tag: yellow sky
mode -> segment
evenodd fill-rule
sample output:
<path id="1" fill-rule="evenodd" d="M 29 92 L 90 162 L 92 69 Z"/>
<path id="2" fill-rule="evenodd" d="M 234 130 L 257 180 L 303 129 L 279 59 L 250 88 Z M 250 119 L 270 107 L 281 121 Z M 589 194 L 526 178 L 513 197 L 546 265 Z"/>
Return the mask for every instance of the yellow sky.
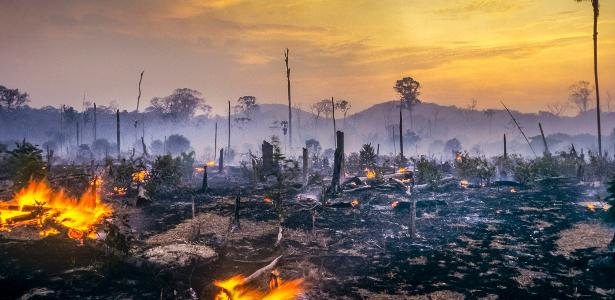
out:
<path id="1" fill-rule="evenodd" d="M 262 102 L 286 103 L 283 48 L 290 48 L 294 99 L 306 109 L 317 100 L 333 96 L 351 100 L 355 112 L 376 103 L 396 98 L 392 85 L 401 77 L 412 76 L 423 84 L 422 99 L 429 102 L 464 106 L 474 97 L 480 107 L 499 107 L 499 100 L 504 100 L 513 108 L 524 111 L 538 111 L 555 101 L 566 101 L 569 85 L 578 80 L 593 81 L 592 64 L 592 11 L 590 2 L 580 3 L 570 0 L 518 1 L 473 0 L 451 1 L 361 1 L 324 0 L 272 1 L 222 0 L 200 1 L 83 1 L 71 0 L 51 1 L 3 1 L 4 10 L 0 11 L 0 84 L 25 90 L 31 94 L 33 106 L 80 103 L 85 90 L 89 99 L 100 103 L 117 102 L 120 107 L 135 109 L 137 75 L 145 68 L 143 99 L 169 94 L 174 88 L 187 87 L 200 90 L 217 113 L 224 112 L 224 102 L 245 95 L 254 95 Z M 599 59 L 602 96 L 608 91 L 615 94 L 615 2 L 602 1 L 599 29 Z"/>

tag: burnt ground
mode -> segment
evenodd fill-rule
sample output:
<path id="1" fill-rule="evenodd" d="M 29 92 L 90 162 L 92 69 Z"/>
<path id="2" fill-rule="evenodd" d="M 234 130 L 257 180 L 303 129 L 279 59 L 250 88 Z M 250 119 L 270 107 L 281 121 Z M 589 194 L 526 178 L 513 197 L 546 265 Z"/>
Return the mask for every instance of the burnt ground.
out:
<path id="1" fill-rule="evenodd" d="M 242 199 L 241 230 L 231 234 L 225 244 L 225 233 L 233 208 L 231 196 L 197 196 L 200 235 L 194 243 L 209 245 L 220 254 L 218 259 L 180 268 L 138 268 L 123 261 L 109 258 L 104 252 L 58 237 L 32 241 L 0 240 L 0 298 L 11 299 L 29 293 L 42 295 L 46 298 L 72 298 L 79 297 L 102 298 L 183 298 L 189 286 L 203 299 L 212 299 L 216 290 L 211 282 L 239 273 L 249 274 L 280 255 L 284 255 L 278 267 L 285 279 L 304 277 L 307 284 L 306 299 L 340 298 L 347 299 L 448 299 L 572 298 L 611 299 L 615 296 L 615 270 L 588 269 L 588 260 L 604 251 L 614 231 L 604 223 L 604 211 L 593 212 L 577 203 L 589 199 L 587 187 L 571 182 L 553 182 L 541 187 L 511 193 L 510 188 L 451 189 L 445 192 L 420 192 L 413 195 L 417 202 L 417 238 L 408 235 L 409 209 L 393 209 L 390 204 L 401 196 L 378 192 L 367 192 L 355 195 L 360 204 L 356 207 L 318 207 L 313 229 L 311 212 L 296 199 L 288 202 L 283 243 L 277 249 L 273 246 L 277 233 L 277 216 L 260 194 Z M 183 196 L 173 201 L 162 201 L 147 207 L 125 210 L 130 228 L 142 247 L 168 242 L 182 242 L 183 230 L 191 216 L 191 202 Z"/>

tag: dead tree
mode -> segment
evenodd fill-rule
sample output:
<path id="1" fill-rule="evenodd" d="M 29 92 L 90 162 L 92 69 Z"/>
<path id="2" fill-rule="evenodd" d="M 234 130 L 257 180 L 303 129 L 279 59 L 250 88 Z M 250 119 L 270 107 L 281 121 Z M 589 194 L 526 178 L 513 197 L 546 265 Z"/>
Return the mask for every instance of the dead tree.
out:
<path id="1" fill-rule="evenodd" d="M 285 55 L 286 73 L 287 79 L 287 83 L 288 105 L 288 122 L 289 142 L 288 140 L 289 149 L 292 149 L 292 119 L 291 98 L 291 83 L 290 78 L 289 57 L 289 50 L 290 49 L 286 48 Z"/>
<path id="2" fill-rule="evenodd" d="M 232 102 L 228 101 L 228 137 L 227 150 L 226 148 L 227 154 L 231 154 L 229 152 L 231 148 L 230 149 L 231 135 L 231 103 Z"/>
<path id="3" fill-rule="evenodd" d="M 308 158 L 309 156 L 308 149 L 304 147 L 302 150 L 303 170 L 302 168 L 303 174 L 303 178 L 307 183 L 308 175 Z"/>
<path id="4" fill-rule="evenodd" d="M 399 134 L 400 152 L 400 157 L 403 161 L 404 156 L 403 145 L 403 126 L 402 107 L 403 107 L 400 103 L 399 120 Z"/>
<path id="5" fill-rule="evenodd" d="M 119 109 L 117 109 L 116 112 L 116 141 L 118 160 L 121 158 L 120 149 L 120 116 Z"/>
<path id="6" fill-rule="evenodd" d="M 203 167 L 203 177 L 201 190 L 204 192 L 206 192 L 208 188 L 208 182 L 207 165 L 206 163 Z"/>
<path id="7" fill-rule="evenodd" d="M 335 106 L 334 99 L 335 98 L 331 97 L 331 105 L 332 117 L 333 125 L 334 139 L 334 143 L 335 147 L 337 147 L 336 132 L 337 132 L 336 128 L 335 111 Z"/>
<path id="8" fill-rule="evenodd" d="M 215 122 L 215 126 L 214 143 L 214 162 L 217 158 L 217 136 L 218 130 L 217 121 Z"/>
<path id="9" fill-rule="evenodd" d="M 544 133 L 541 123 L 539 121 L 539 126 L 543 143 L 544 147 L 544 154 L 545 156 L 550 155 L 550 153 L 546 139 Z"/>
<path id="10" fill-rule="evenodd" d="M 332 179 L 330 188 L 329 189 L 330 194 L 336 194 L 340 184 L 341 170 L 343 162 L 344 148 L 344 134 L 341 130 L 336 132 L 337 147 L 335 151 L 334 158 L 334 166 Z"/>
<path id="11" fill-rule="evenodd" d="M 273 152 L 273 145 L 266 141 L 263 141 L 262 146 L 262 153 L 263 171 L 263 175 L 267 176 L 272 174 L 273 172 L 274 167 Z"/>
<path id="12" fill-rule="evenodd" d="M 508 154 L 507 153 L 507 143 L 506 134 L 504 134 L 503 137 L 503 151 L 504 149 L 503 155 L 504 159 L 507 159 Z"/>
<path id="13" fill-rule="evenodd" d="M 98 140 L 97 139 L 97 107 L 95 102 L 93 105 L 93 127 L 94 141 Z"/>
<path id="14" fill-rule="evenodd" d="M 219 162 L 218 167 L 219 173 L 221 173 L 223 172 L 224 164 L 224 148 L 221 148 L 220 151 L 219 158 Z"/>
<path id="15" fill-rule="evenodd" d="M 529 140 L 519 124 L 516 119 L 511 112 L 501 100 L 501 103 L 504 107 L 517 127 L 520 132 L 526 141 L 531 150 L 535 156 L 537 156 Z"/>
<path id="16" fill-rule="evenodd" d="M 232 230 L 230 231 L 234 231 L 234 229 L 241 229 L 240 226 L 239 216 L 240 206 L 240 195 L 239 192 L 235 198 L 234 212 L 232 225 L 231 226 Z"/>
<path id="17" fill-rule="evenodd" d="M 143 155 L 143 157 L 147 157 L 148 156 L 146 144 L 144 141 L 144 137 L 142 135 L 141 140 Z"/>

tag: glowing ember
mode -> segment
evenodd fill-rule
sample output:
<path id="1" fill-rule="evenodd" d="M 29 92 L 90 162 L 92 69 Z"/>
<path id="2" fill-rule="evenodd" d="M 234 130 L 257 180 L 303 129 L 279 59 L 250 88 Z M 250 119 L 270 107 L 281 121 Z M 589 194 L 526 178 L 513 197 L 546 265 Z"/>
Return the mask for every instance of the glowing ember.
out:
<path id="1" fill-rule="evenodd" d="M 359 205 L 359 201 L 357 199 L 353 199 L 351 202 L 351 204 L 353 208 Z"/>
<path id="2" fill-rule="evenodd" d="M 603 206 L 602 205 L 604 211 L 607 211 L 613 206 L 607 203 L 604 203 Z"/>
<path id="3" fill-rule="evenodd" d="M 14 226 L 30 225 L 39 226 L 41 236 L 46 236 L 60 233 L 57 228 L 48 228 L 47 224 L 59 224 L 68 230 L 67 234 L 70 238 L 79 239 L 93 236 L 94 226 L 104 218 L 112 213 L 112 208 L 100 202 L 100 191 L 91 187 L 78 199 L 69 196 L 62 190 L 54 192 L 45 181 L 33 181 L 17 193 L 12 201 L 0 203 L 0 230 L 10 231 Z"/>
<path id="4" fill-rule="evenodd" d="M 468 180 L 461 180 L 459 184 L 461 188 L 465 188 L 464 189 L 468 187 L 469 185 L 469 184 Z"/>
<path id="5" fill-rule="evenodd" d="M 142 171 L 138 171 L 132 174 L 132 181 L 135 182 L 143 182 L 148 174 L 147 170 L 140 170 Z"/>
<path id="6" fill-rule="evenodd" d="M 510 192 L 513 193 L 517 193 L 517 190 L 515 188 L 511 188 Z"/>
<path id="7" fill-rule="evenodd" d="M 264 200 L 265 203 L 269 204 L 273 202 L 273 200 L 271 198 L 265 197 Z"/>
<path id="8" fill-rule="evenodd" d="M 366 175 L 368 179 L 372 179 L 376 178 L 376 173 L 375 171 L 370 169 L 366 169 Z"/>
<path id="9" fill-rule="evenodd" d="M 303 290 L 303 279 L 298 279 L 286 282 L 281 279 L 277 271 L 273 271 L 269 283 L 270 290 L 266 292 L 256 289 L 252 289 L 248 287 L 244 286 L 245 281 L 245 277 L 241 275 L 234 276 L 226 280 L 216 281 L 213 284 L 221 289 L 215 297 L 216 300 L 255 300 L 259 299 L 276 300 L 291 300 L 296 298 Z"/>
<path id="10" fill-rule="evenodd" d="M 462 162 L 463 160 L 463 155 L 462 157 L 461 153 L 457 153 L 455 159 L 457 162 Z"/>
<path id="11" fill-rule="evenodd" d="M 213 161 L 209 161 L 208 163 L 207 161 L 207 166 L 214 166 L 217 164 Z"/>
<path id="12" fill-rule="evenodd" d="M 125 196 L 127 192 L 127 188 L 121 187 L 114 187 L 113 190 L 116 195 L 121 196 Z"/>
<path id="13" fill-rule="evenodd" d="M 399 173 L 405 173 L 409 171 L 405 168 L 403 167 L 402 167 L 399 168 Z"/>
<path id="14" fill-rule="evenodd" d="M 201 173 L 205 171 L 206 170 L 202 167 L 196 167 L 194 168 L 196 172 Z"/>
<path id="15" fill-rule="evenodd" d="M 391 207 L 394 208 L 395 208 L 399 205 L 399 201 L 395 201 L 391 203 Z"/>
<path id="16" fill-rule="evenodd" d="M 593 212 L 595 212 L 595 205 L 593 203 L 589 203 L 588 205 L 587 203 L 587 208 Z"/>

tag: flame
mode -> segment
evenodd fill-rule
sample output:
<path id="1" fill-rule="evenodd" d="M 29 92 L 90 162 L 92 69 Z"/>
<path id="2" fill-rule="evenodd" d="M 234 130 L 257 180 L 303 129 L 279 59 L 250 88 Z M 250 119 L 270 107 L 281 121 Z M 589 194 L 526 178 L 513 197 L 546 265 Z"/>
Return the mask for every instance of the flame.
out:
<path id="1" fill-rule="evenodd" d="M 125 196 L 127 193 L 127 188 L 123 187 L 114 187 L 113 190 L 118 196 Z"/>
<path id="2" fill-rule="evenodd" d="M 351 205 L 353 208 L 359 205 L 359 203 L 358 199 L 354 199 L 351 201 Z"/>
<path id="3" fill-rule="evenodd" d="M 399 173 L 404 173 L 408 172 L 407 168 L 401 167 L 399 169 Z"/>
<path id="4" fill-rule="evenodd" d="M 205 168 L 203 167 L 195 167 L 195 169 L 194 167 L 195 171 L 201 173 L 205 171 Z"/>
<path id="5" fill-rule="evenodd" d="M 132 181 L 135 182 L 143 182 L 148 174 L 147 170 L 141 170 L 132 174 Z"/>
<path id="6" fill-rule="evenodd" d="M 458 162 L 462 162 L 463 160 L 463 155 L 462 157 L 461 153 L 457 152 L 459 153 L 456 153 L 456 154 L 455 160 Z"/>
<path id="7" fill-rule="evenodd" d="M 595 208 L 596 209 L 594 204 L 593 203 L 589 203 L 588 205 L 587 203 L 587 208 L 593 212 L 595 212 Z"/>
<path id="8" fill-rule="evenodd" d="M 228 279 L 220 281 L 214 281 L 214 285 L 221 289 L 215 297 L 215 300 L 255 300 L 259 299 L 268 300 L 288 300 L 295 299 L 303 290 L 303 279 L 298 279 L 286 282 L 284 282 L 279 276 L 279 272 L 275 276 L 274 271 L 269 282 L 270 290 L 266 292 L 256 289 L 252 289 L 245 286 L 244 285 L 246 278 L 241 275 L 236 275 Z"/>
<path id="9" fill-rule="evenodd" d="M 23 225 L 34 225 L 39 227 L 41 237 L 60 233 L 57 229 L 46 226 L 49 222 L 59 224 L 68 229 L 67 235 L 71 238 L 80 239 L 87 237 L 91 237 L 96 225 L 105 217 L 112 213 L 112 208 L 100 202 L 100 190 L 91 186 L 78 200 L 66 194 L 64 190 L 55 191 L 44 181 L 31 181 L 26 187 L 19 191 L 11 201 L 0 203 L 0 230 L 10 231 L 12 227 Z"/>
<path id="10" fill-rule="evenodd" d="M 215 166 L 216 165 L 215 161 L 209 161 L 208 163 L 207 161 L 207 166 Z"/>
<path id="11" fill-rule="evenodd" d="M 376 173 L 375 171 L 370 169 L 366 169 L 366 175 L 368 179 L 372 179 L 376 178 Z"/>
<path id="12" fill-rule="evenodd" d="M 274 269 L 271 273 L 270 278 L 268 283 L 269 289 L 274 289 L 282 285 L 282 280 L 280 276 L 280 272 L 279 271 Z"/>
<path id="13" fill-rule="evenodd" d="M 602 207 L 604 211 L 607 211 L 613 206 L 607 203 L 604 203 Z"/>
<path id="14" fill-rule="evenodd" d="M 510 192 L 513 193 L 517 193 L 517 190 L 515 188 L 511 188 Z"/>
<path id="15" fill-rule="evenodd" d="M 391 207 L 394 208 L 395 208 L 399 205 L 399 201 L 395 201 L 391 203 Z"/>
<path id="16" fill-rule="evenodd" d="M 460 187 L 465 189 L 466 188 L 469 186 L 469 181 L 464 179 L 465 180 L 461 180 L 459 184 L 460 184 Z"/>
<path id="17" fill-rule="evenodd" d="M 273 202 L 273 200 L 271 198 L 265 197 L 264 200 L 265 203 L 269 204 Z"/>

